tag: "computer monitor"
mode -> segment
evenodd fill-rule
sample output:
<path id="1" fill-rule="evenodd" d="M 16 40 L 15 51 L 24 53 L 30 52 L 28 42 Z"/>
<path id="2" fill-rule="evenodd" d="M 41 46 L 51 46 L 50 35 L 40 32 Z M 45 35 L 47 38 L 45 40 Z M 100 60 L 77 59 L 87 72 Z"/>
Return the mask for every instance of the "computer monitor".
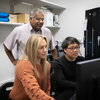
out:
<path id="1" fill-rule="evenodd" d="M 78 62 L 76 68 L 76 73 L 78 74 L 76 74 L 78 86 L 77 91 L 77 100 L 100 100 L 100 58 L 96 59 L 88 60 L 86 61 Z"/>

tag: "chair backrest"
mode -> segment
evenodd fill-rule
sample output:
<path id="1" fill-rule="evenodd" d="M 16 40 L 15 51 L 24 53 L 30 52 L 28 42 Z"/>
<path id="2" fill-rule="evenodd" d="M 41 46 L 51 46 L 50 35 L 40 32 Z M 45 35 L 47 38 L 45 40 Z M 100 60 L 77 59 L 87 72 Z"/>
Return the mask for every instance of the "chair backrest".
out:
<path id="1" fill-rule="evenodd" d="M 0 100 L 8 100 L 9 96 L 9 94 L 13 86 L 13 83 L 15 82 L 8 82 L 4 83 L 2 86 L 1 84 L 0 91 Z"/>
<path id="2" fill-rule="evenodd" d="M 54 69 L 55 65 L 55 61 L 52 61 L 51 64 L 50 77 L 50 82 L 51 86 L 50 95 L 55 98 L 56 92 L 56 86 L 55 73 Z"/>

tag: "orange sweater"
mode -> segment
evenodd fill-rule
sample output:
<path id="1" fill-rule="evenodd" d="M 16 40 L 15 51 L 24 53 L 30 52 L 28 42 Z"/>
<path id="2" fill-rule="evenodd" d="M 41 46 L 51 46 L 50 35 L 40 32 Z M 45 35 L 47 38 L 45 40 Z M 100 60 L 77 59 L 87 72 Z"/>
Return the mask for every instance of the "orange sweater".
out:
<path id="1" fill-rule="evenodd" d="M 38 65 L 37 67 L 38 67 L 40 73 L 40 77 L 38 80 L 35 75 L 34 68 L 31 63 L 27 60 L 22 60 L 17 64 L 16 68 L 15 77 L 14 85 L 9 95 L 9 97 L 13 100 L 54 100 L 53 98 L 49 96 L 50 94 L 50 81 L 49 76 L 50 78 L 49 70 L 48 73 L 48 78 L 46 81 L 46 77 L 44 73 L 43 72 L 42 67 Z M 47 65 L 48 67 L 49 65 L 49 69 L 50 71 L 50 66 L 48 62 Z"/>

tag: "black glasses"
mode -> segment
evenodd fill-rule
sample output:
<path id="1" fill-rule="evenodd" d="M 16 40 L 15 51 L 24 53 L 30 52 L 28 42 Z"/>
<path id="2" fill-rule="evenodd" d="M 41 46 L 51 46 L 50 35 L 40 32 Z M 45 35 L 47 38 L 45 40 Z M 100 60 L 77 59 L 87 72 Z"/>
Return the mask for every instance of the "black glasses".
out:
<path id="1" fill-rule="evenodd" d="M 40 20 L 44 21 L 44 18 L 34 18 L 38 21 L 40 21 Z"/>
<path id="2" fill-rule="evenodd" d="M 80 46 L 75 46 L 77 47 L 70 47 L 66 49 L 70 49 L 72 51 L 76 50 L 74 49 L 79 50 L 80 48 Z"/>

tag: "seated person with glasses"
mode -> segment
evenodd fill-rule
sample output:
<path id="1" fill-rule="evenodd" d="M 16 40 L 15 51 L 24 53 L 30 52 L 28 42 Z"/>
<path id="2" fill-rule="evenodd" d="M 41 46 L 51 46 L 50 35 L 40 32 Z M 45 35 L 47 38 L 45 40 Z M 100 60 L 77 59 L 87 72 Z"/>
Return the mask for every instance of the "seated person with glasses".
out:
<path id="1" fill-rule="evenodd" d="M 76 38 L 72 37 L 67 37 L 67 39 L 66 37 L 62 43 L 62 47 L 64 54 L 64 55 L 56 59 L 55 58 L 54 65 L 54 77 L 56 82 L 55 85 L 55 100 L 75 100 L 76 90 L 77 83 L 75 82 L 76 80 L 76 75 L 75 71 L 76 73 L 75 65 L 76 67 L 76 62 L 82 61 L 86 59 L 85 58 L 81 56 L 79 56 L 80 47 L 80 43 Z"/>

